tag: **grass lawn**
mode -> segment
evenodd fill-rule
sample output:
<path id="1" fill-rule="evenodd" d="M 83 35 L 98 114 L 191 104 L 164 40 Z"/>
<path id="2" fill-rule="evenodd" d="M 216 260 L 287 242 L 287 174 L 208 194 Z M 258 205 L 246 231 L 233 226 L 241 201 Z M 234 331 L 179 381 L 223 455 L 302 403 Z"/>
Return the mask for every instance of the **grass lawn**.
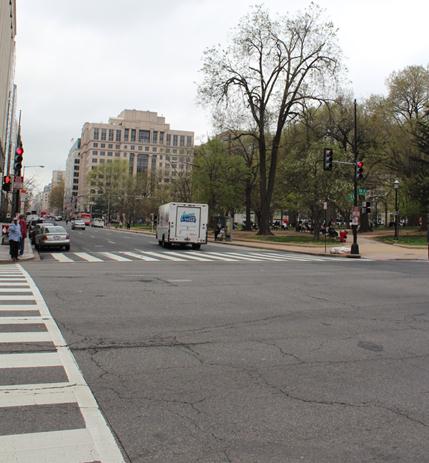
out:
<path id="1" fill-rule="evenodd" d="M 314 240 L 312 235 L 304 235 L 300 236 L 292 235 L 274 236 L 270 235 L 260 236 L 256 235 L 255 238 L 262 241 L 268 241 L 281 243 L 300 244 L 304 244 L 323 245 L 325 242 L 324 237 L 319 240 Z M 339 241 L 334 240 L 327 237 L 326 242 L 329 245 L 336 244 L 340 245 Z"/>
<path id="2" fill-rule="evenodd" d="M 414 246 L 427 246 L 427 242 L 426 237 L 425 235 L 414 235 L 402 236 L 400 235 L 398 240 L 394 240 L 393 236 L 389 236 L 379 237 L 378 239 L 383 242 L 389 244 L 396 244 L 394 243 Z"/>

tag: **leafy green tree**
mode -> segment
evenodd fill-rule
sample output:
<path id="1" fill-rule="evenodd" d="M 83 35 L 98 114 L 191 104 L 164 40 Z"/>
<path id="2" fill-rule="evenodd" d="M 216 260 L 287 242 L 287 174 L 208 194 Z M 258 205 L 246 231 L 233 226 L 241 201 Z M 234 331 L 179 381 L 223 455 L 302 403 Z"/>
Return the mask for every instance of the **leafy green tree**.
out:
<path id="1" fill-rule="evenodd" d="M 63 211 L 64 203 L 64 181 L 60 181 L 59 184 L 53 187 L 49 195 L 49 206 L 51 210 L 55 210 L 58 214 L 59 213 Z"/>
<path id="2" fill-rule="evenodd" d="M 204 79 L 199 89 L 202 101 L 215 105 L 215 112 L 218 106 L 247 108 L 254 126 L 252 132 L 257 142 L 259 159 L 259 179 L 260 213 L 259 234 L 270 234 L 271 206 L 275 183 L 280 143 L 285 125 L 299 115 L 303 102 L 323 99 L 327 93 L 328 82 L 333 82 L 338 68 L 340 54 L 336 40 L 336 30 L 331 22 L 324 22 L 320 19 L 322 11 L 317 5 L 312 4 L 304 13 L 292 18 L 281 17 L 274 20 L 261 6 L 255 7 L 240 23 L 230 45 L 224 49 L 218 47 L 205 50 L 203 70 Z"/>
<path id="3" fill-rule="evenodd" d="M 243 186 L 246 175 L 246 169 L 242 158 L 230 155 L 226 150 L 224 145 L 219 139 L 212 139 L 205 144 L 200 146 L 196 154 L 195 163 L 193 170 L 193 196 L 197 201 L 206 203 L 208 204 L 211 218 L 211 226 L 216 215 L 225 215 L 243 207 Z"/>

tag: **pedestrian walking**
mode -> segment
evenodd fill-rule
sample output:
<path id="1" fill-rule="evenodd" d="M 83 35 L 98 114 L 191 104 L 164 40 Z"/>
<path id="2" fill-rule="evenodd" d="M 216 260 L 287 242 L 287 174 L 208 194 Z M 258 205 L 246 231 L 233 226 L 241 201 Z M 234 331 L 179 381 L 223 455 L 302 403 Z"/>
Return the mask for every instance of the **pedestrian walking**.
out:
<path id="1" fill-rule="evenodd" d="M 13 221 L 9 227 L 9 237 L 10 253 L 12 261 L 15 262 L 18 260 L 18 256 L 19 248 L 21 237 L 21 230 L 20 226 L 18 222 L 18 218 L 14 218 Z"/>
<path id="2" fill-rule="evenodd" d="M 25 240 L 26 236 L 27 238 L 27 224 L 24 215 L 20 215 L 19 223 L 21 231 L 21 237 L 19 249 L 19 255 L 23 255 L 24 254 Z"/>

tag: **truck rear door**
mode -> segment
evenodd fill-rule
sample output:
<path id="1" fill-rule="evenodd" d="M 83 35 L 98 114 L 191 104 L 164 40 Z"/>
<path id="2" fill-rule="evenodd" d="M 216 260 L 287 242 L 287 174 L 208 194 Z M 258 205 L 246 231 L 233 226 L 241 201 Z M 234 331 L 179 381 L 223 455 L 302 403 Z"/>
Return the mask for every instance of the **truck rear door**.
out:
<path id="1" fill-rule="evenodd" d="M 191 242 L 196 241 L 200 239 L 201 210 L 199 207 L 195 207 L 177 206 L 176 213 L 176 237 L 177 241 L 186 242 Z"/>

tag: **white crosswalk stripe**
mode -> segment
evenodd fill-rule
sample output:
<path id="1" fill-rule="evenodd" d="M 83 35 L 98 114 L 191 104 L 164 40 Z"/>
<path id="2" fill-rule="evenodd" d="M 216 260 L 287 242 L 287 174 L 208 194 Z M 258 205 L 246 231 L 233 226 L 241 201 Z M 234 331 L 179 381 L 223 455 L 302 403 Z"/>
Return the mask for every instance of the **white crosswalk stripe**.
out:
<path id="1" fill-rule="evenodd" d="M 4 416 L 4 411 L 11 407 L 20 408 L 25 406 L 26 414 L 15 413 L 10 424 L 17 434 L 9 434 L 5 427 L 0 427 L 0 462 L 28 462 L 35 463 L 54 462 L 69 463 L 102 461 L 106 463 L 124 463 L 123 457 L 91 391 L 85 381 L 70 350 L 49 311 L 37 287 L 29 275 L 19 266 L 14 266 L 9 269 L 22 278 L 22 282 L 2 280 L 0 293 L 10 292 L 13 296 L 0 294 L 0 416 Z M 48 429 L 38 426 L 42 406 L 48 406 L 61 417 L 55 420 Z M 85 253 L 81 253 L 88 263 L 102 260 Z M 12 385 L 6 378 L 21 377 L 25 371 L 25 381 L 18 380 Z M 40 351 L 40 345 L 49 346 L 49 351 Z M 58 382 L 52 382 L 52 375 L 58 375 Z M 17 288 L 16 284 L 28 286 L 25 288 Z M 21 313 L 30 311 L 36 315 Z M 23 297 L 22 292 L 31 294 Z M 77 412 L 80 418 L 74 418 Z M 26 303 L 19 303 L 24 299 Z"/>
<path id="2" fill-rule="evenodd" d="M 120 262 L 130 262 L 133 260 L 120 256 L 116 255 L 110 252 L 101 252 L 100 254 L 109 258 L 110 259 Z"/>
<path id="3" fill-rule="evenodd" d="M 140 260 L 148 261 L 150 262 L 159 261 L 159 259 L 156 259 L 152 257 L 147 256 L 133 252 L 122 252 L 122 254 L 130 256 Z"/>
<path id="4" fill-rule="evenodd" d="M 245 261 L 249 262 L 343 262 L 352 260 L 346 258 L 300 254 L 294 253 L 267 251 L 245 251 L 241 252 L 235 251 L 220 252 L 214 251 L 192 251 L 188 250 L 182 251 L 149 251 L 141 249 L 136 249 L 132 251 L 92 252 L 94 253 L 78 252 L 65 254 L 63 253 L 53 253 L 47 254 L 57 262 L 64 263 L 77 263 L 116 262 L 127 263 L 135 261 L 158 262 L 168 261 L 177 262 L 241 262 Z M 2 292 L 1 288 L 15 282 L 17 286 L 26 281 L 16 272 L 13 276 L 9 275 L 0 276 L 0 297 Z"/>
<path id="5" fill-rule="evenodd" d="M 64 254 L 62 253 L 51 253 L 52 257 L 58 261 L 61 262 L 65 263 L 70 262 L 74 262 L 73 260 Z"/>
<path id="6" fill-rule="evenodd" d="M 103 262 L 103 260 L 97 257 L 96 257 L 84 252 L 76 252 L 75 255 L 89 262 Z"/>

